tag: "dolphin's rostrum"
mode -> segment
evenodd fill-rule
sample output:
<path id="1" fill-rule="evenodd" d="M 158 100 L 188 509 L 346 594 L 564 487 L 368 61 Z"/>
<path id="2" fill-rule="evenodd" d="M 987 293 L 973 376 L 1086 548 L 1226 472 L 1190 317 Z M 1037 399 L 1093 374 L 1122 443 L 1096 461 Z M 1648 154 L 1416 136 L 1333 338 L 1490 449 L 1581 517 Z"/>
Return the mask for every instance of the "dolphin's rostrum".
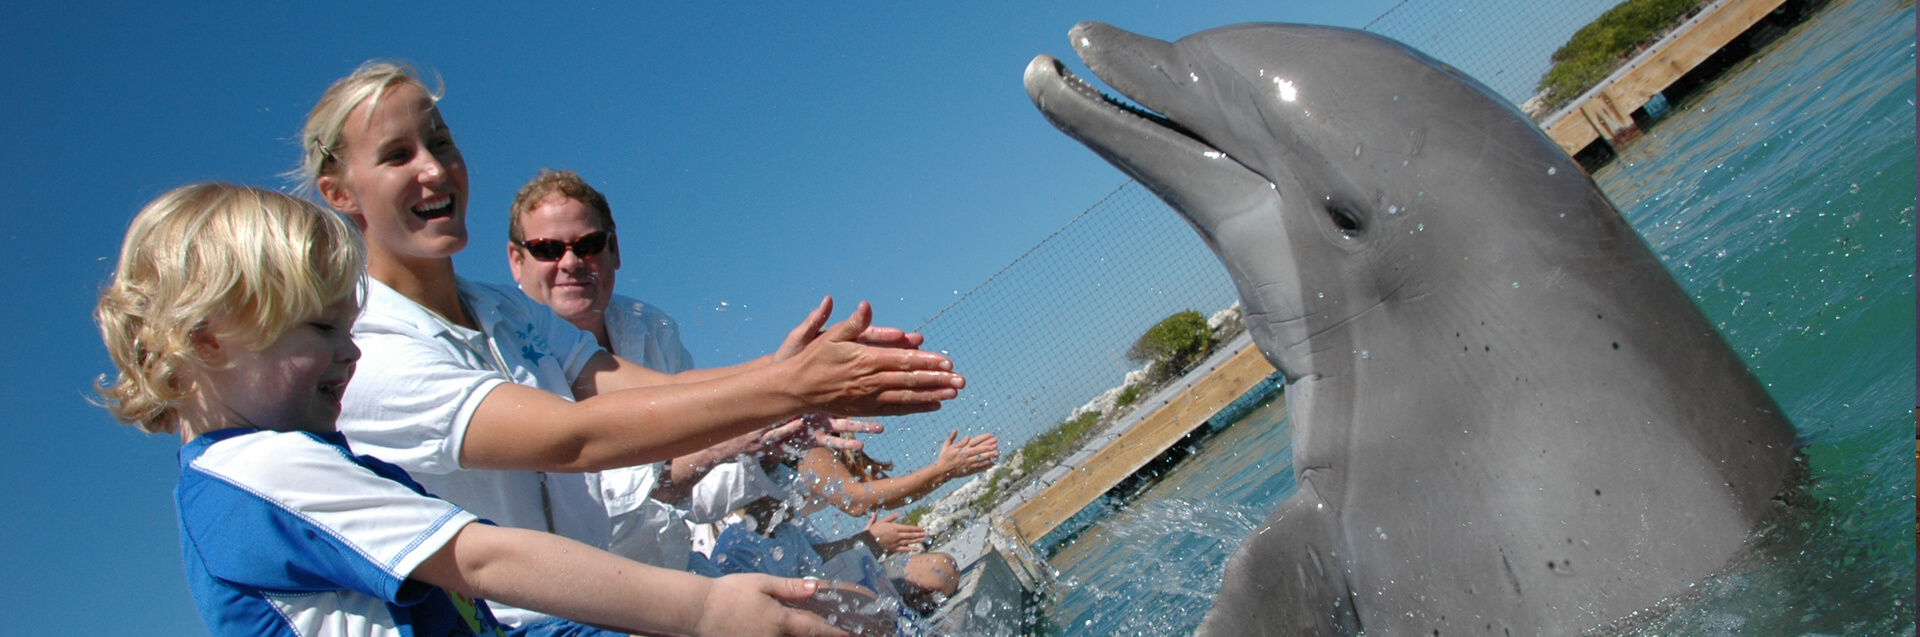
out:
<path id="1" fill-rule="evenodd" d="M 1398 43 L 1356 30 L 1261 23 L 1210 30 L 1169 43 L 1086 22 L 1071 31 L 1071 45 L 1095 74 L 1143 110 L 1108 99 L 1044 55 L 1026 69 L 1026 90 L 1049 120 L 1169 202 L 1218 253 L 1235 282 L 1254 341 L 1287 379 L 1299 491 L 1246 540 L 1231 561 L 1203 634 L 1574 635 L 1682 594 L 1731 559 L 1787 480 L 1796 439 L 1780 410 L 1587 175 L 1511 105 L 1467 76 Z"/>

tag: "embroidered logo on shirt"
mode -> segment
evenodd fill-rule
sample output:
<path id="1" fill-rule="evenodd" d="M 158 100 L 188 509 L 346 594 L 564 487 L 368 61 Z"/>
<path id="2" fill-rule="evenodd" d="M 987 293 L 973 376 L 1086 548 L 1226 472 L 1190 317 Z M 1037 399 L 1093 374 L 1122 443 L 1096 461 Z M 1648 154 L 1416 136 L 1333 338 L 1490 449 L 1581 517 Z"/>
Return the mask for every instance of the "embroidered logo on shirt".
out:
<path id="1" fill-rule="evenodd" d="M 548 355 L 544 350 L 548 349 L 543 337 L 534 332 L 534 326 L 530 323 L 523 329 L 514 329 L 515 334 L 523 343 L 520 354 L 525 359 L 532 365 L 538 365 L 540 359 Z"/>

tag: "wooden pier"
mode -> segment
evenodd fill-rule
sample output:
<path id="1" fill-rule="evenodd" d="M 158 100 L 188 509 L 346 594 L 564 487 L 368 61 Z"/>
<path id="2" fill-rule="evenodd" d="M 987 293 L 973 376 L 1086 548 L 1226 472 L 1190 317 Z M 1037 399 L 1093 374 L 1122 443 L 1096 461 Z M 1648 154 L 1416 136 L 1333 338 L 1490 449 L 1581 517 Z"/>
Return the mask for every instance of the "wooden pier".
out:
<path id="1" fill-rule="evenodd" d="M 1036 541 L 1161 455 L 1219 411 L 1275 372 L 1255 346 L 1248 345 L 1134 426 L 1034 496 L 1029 498 L 1010 513 L 1012 533 L 1025 542 Z"/>
<path id="2" fill-rule="evenodd" d="M 1558 145 L 1571 156 L 1579 156 L 1596 142 L 1604 142 L 1610 150 L 1616 149 L 1640 133 L 1633 114 L 1655 97 L 1701 65 L 1785 4 L 1789 0 L 1719 0 L 1676 28 L 1665 37 L 1597 85 L 1542 122 L 1541 126 Z"/>

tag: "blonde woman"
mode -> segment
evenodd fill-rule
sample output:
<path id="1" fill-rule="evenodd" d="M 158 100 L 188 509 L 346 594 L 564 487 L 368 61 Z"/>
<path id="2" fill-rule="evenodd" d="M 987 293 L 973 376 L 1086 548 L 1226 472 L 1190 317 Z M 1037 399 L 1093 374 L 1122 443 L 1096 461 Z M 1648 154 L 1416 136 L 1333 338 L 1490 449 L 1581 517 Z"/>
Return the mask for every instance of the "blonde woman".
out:
<path id="1" fill-rule="evenodd" d="M 456 276 L 451 257 L 467 245 L 468 176 L 463 157 L 431 91 L 409 67 L 372 61 L 329 87 L 309 116 L 302 137 L 305 181 L 324 202 L 361 229 L 367 242 L 368 289 L 364 314 L 354 328 L 354 340 L 363 352 L 360 375 L 346 393 L 339 427 L 357 449 L 408 469 L 430 491 L 501 525 L 553 532 L 597 546 L 607 546 L 607 511 L 580 473 L 665 460 L 725 443 L 748 448 L 767 441 L 766 428 L 803 413 L 894 414 L 934 410 L 965 384 L 944 356 L 905 347 L 902 331 L 870 329 L 871 311 L 863 302 L 848 319 L 824 330 L 832 301 L 824 300 L 770 357 L 737 366 L 663 375 L 606 353 L 587 335 L 511 288 L 471 282 Z M 538 613 L 496 608 L 501 618 L 517 626 L 546 619 Z"/>

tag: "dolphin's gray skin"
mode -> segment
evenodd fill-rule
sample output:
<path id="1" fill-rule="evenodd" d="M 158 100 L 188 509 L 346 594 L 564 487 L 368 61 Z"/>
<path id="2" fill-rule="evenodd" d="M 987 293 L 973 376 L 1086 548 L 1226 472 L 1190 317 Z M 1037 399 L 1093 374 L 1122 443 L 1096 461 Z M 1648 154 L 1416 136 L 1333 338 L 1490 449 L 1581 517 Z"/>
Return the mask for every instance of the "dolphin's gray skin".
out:
<path id="1" fill-rule="evenodd" d="M 1234 278 L 1254 341 L 1288 380 L 1299 488 L 1233 556 L 1202 634 L 1571 635 L 1617 620 L 1684 592 L 1733 557 L 1784 485 L 1793 463 L 1794 433 L 1775 404 L 1585 173 L 1512 106 L 1458 71 L 1390 40 L 1347 29 L 1269 24 L 1225 27 L 1168 43 L 1085 22 L 1071 30 L 1071 45 L 1100 79 L 1158 116 L 1115 105 L 1044 55 L 1026 69 L 1026 90 L 1048 119 L 1166 200 L 1207 240 Z"/>

